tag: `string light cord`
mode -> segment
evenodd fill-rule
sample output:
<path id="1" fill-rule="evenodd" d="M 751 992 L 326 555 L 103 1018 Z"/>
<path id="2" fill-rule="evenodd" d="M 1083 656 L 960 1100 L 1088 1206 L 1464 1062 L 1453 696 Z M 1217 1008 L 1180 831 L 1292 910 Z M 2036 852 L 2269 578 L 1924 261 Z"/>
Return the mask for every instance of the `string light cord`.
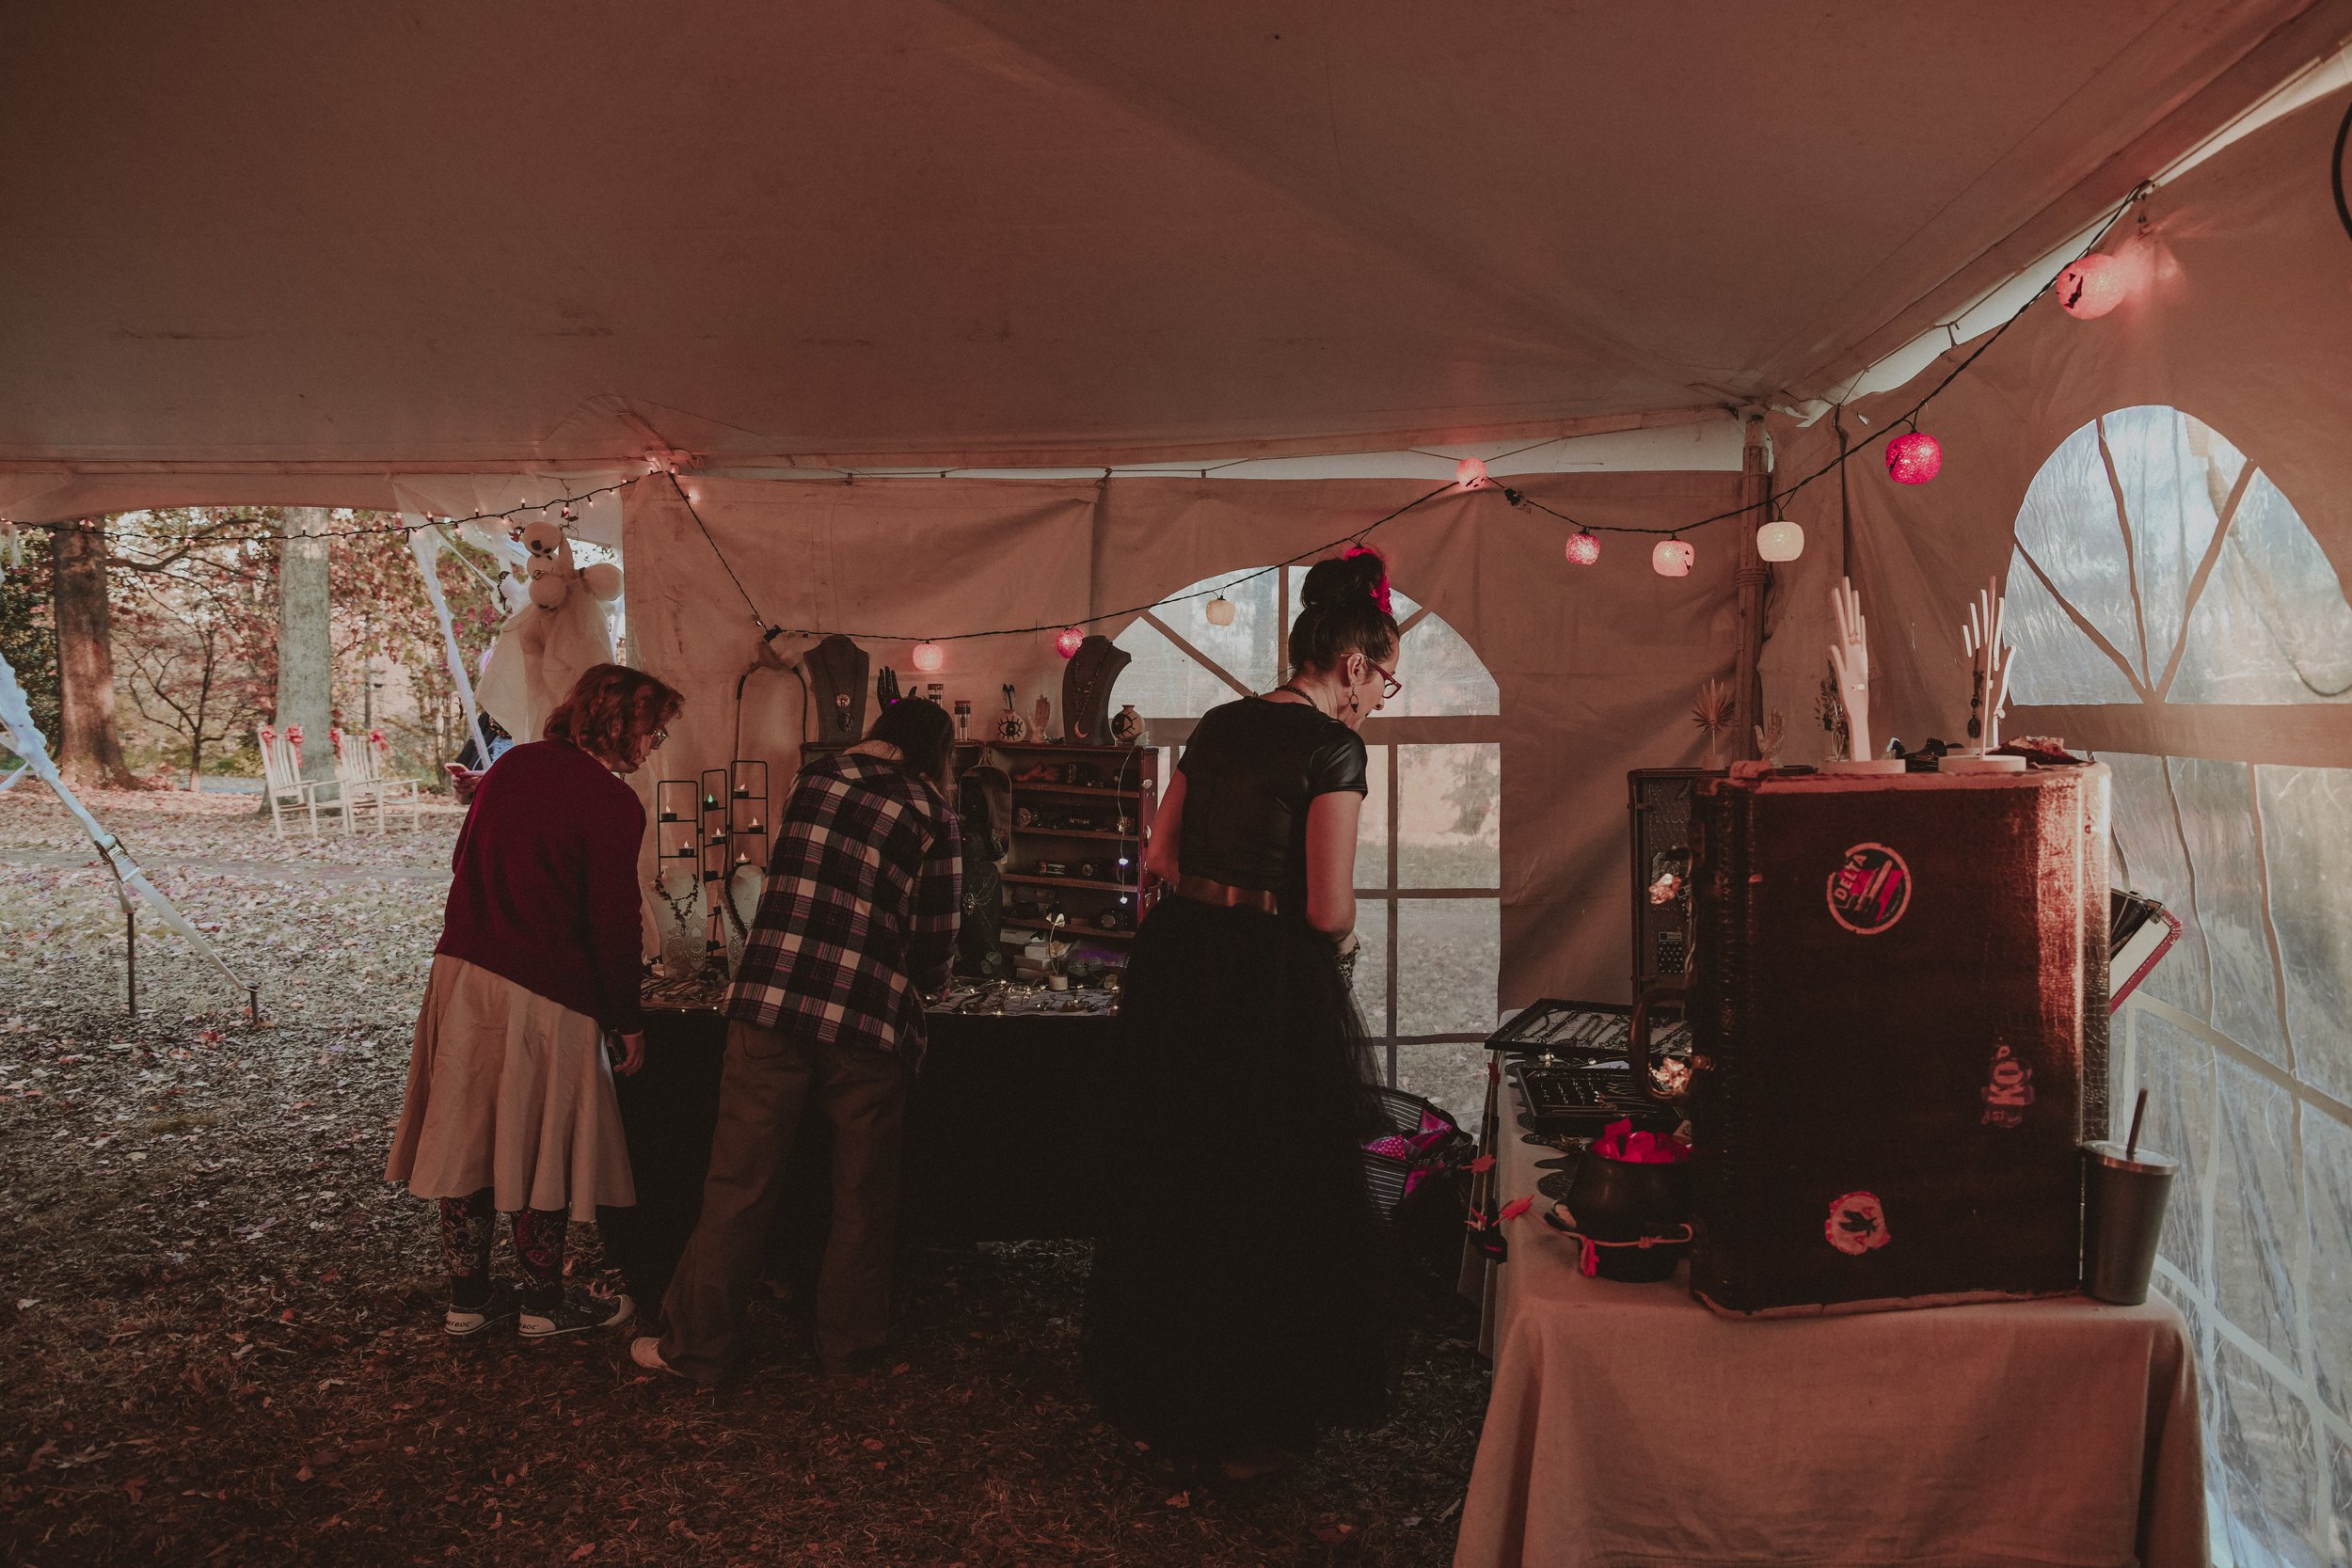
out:
<path id="1" fill-rule="evenodd" d="M 640 475 L 607 485 L 538 502 L 526 502 L 497 512 L 477 512 L 466 516 L 429 515 L 420 523 L 402 522 L 324 530 L 303 534 L 305 539 L 328 539 L 411 533 L 421 531 L 471 523 L 492 524 L 534 513 L 542 515 L 590 501 L 606 495 L 624 492 L 647 476 Z M 252 534 L 226 532 L 207 537 L 206 545 L 282 542 L 283 533 L 264 529 Z M 68 519 L 36 523 L 15 523 L 15 527 L 61 531 L 78 528 L 81 520 Z M 111 542 L 131 536 L 128 532 L 114 528 L 95 531 Z"/>
<path id="2" fill-rule="evenodd" d="M 1348 534 L 1314 546 L 1290 558 L 1217 582 L 1210 586 L 1120 610 L 1104 611 L 1073 620 L 928 637 L 910 633 L 868 631 L 825 633 L 810 628 L 792 628 L 803 636 L 842 635 L 860 641 L 945 642 L 1038 634 L 1133 617 L 1171 605 L 1219 594 L 1241 584 L 1321 556 L 1342 546 L 1360 542 L 1376 530 L 1445 495 L 1463 493 L 1460 486 L 1450 482 L 1430 491 Z M 770 639 L 781 634 L 786 628 L 771 626 L 763 618 L 681 486 L 677 493 L 758 622 Z"/>
<path id="3" fill-rule="evenodd" d="M 664 472 L 675 494 L 692 518 L 710 548 L 746 605 L 755 625 L 762 628 L 764 640 L 772 640 L 783 632 L 784 628 L 771 625 L 761 613 L 755 602 L 715 539 L 692 500 L 677 479 L 675 469 L 665 468 Z M 741 689 L 739 684 L 739 704 Z"/>

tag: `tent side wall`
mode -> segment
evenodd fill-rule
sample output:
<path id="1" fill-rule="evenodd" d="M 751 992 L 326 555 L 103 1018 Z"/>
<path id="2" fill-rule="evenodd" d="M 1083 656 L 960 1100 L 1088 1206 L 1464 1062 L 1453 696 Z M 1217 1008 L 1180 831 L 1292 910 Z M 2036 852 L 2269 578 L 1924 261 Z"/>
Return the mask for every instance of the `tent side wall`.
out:
<path id="1" fill-rule="evenodd" d="M 2347 101 L 2340 92 L 2262 130 L 2156 193 L 2112 238 L 2135 285 L 2112 314 L 2084 323 L 2042 301 L 1922 415 L 1947 453 L 1940 477 L 1917 489 L 1890 483 L 1875 449 L 1851 467 L 1848 561 L 1873 630 L 1874 724 L 1879 736 L 1956 737 L 1967 718 L 1964 603 L 1991 578 L 2005 583 L 2020 654 L 2008 735 L 2056 734 L 2116 766 L 2116 874 L 2161 898 L 2187 922 L 2188 936 L 2124 1009 L 2122 1097 L 2150 1088 L 2149 1143 L 2184 1159 L 2159 1279 L 2197 1329 L 2206 1380 L 2213 1481 L 2238 1563 L 2340 1560 L 2352 1531 L 2352 1055 L 2344 1022 L 2352 996 L 2352 940 L 2342 904 L 2352 868 L 2352 240 L 2338 223 L 2327 184 L 2330 145 Z M 1808 709 L 1825 660 L 1827 588 L 1840 566 L 1838 483 L 1829 476 L 1789 504 L 1816 547 L 1776 584 L 1767 703 Z M 1979 343 L 1968 342 L 1905 388 L 1843 410 L 1851 437 L 1877 436 Z M 1783 486 L 1836 455 L 1827 420 L 1775 431 Z"/>
<path id="2" fill-rule="evenodd" d="M 1694 689 L 1731 668 L 1734 532 L 1728 523 L 1699 532 L 1699 566 L 1687 580 L 1656 577 L 1645 538 L 1609 534 L 1599 566 L 1571 567 L 1562 551 L 1570 526 L 1485 491 L 1442 497 L 1375 532 L 1400 589 L 1444 618 L 1483 658 L 1500 688 L 1502 720 L 1501 1004 L 1519 1005 L 1542 994 L 1621 998 L 1628 989 L 1624 771 L 1699 761 L 1704 742 L 1687 716 Z M 1104 483 L 921 480 L 824 483 L 694 479 L 695 509 L 769 624 L 857 635 L 877 666 L 911 669 L 909 640 L 1010 626 L 1050 626 L 1145 605 L 1214 573 L 1263 566 L 1347 538 L 1426 488 L 1390 481 L 1283 483 L 1123 479 Z M 766 758 L 781 786 L 797 757 L 802 695 L 791 676 L 762 673 L 747 683 L 739 723 L 733 694 L 758 636 L 749 610 L 684 503 L 664 489 L 644 484 L 628 492 L 626 528 L 631 659 L 688 691 L 691 705 L 646 776 L 685 777 L 736 756 Z M 1526 491 L 1597 526 L 1661 528 L 1736 506 L 1736 474 L 1545 475 Z M 984 716 L 997 706 L 1002 684 L 1059 696 L 1060 666 L 1047 632 L 946 643 L 943 682 Z M 1115 637 L 1132 617 L 1120 614 L 1091 628 Z"/>

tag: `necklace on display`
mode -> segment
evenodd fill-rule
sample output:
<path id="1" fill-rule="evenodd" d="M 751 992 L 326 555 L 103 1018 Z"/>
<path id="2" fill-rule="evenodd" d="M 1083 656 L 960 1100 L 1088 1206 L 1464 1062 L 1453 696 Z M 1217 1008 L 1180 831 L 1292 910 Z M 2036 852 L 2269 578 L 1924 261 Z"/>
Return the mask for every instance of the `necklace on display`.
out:
<path id="1" fill-rule="evenodd" d="M 672 895 L 663 878 L 657 877 L 652 885 L 652 889 L 670 911 L 681 933 L 688 929 L 689 913 L 697 900 L 697 887 L 690 882 L 687 892 L 682 897 Z"/>

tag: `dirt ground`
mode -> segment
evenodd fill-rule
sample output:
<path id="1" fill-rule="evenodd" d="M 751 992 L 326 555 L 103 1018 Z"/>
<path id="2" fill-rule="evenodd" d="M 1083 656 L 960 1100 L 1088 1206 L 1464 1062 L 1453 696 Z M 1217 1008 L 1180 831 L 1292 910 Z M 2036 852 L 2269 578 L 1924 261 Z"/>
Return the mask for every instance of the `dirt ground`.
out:
<path id="1" fill-rule="evenodd" d="M 1193 1485 L 1095 1419 L 1076 1379 L 1085 1246 L 1044 1243 L 906 1256 L 894 1366 L 865 1387 L 833 1388 L 815 1377 L 799 1304 L 780 1295 L 754 1308 L 769 1351 L 739 1386 L 712 1396 L 638 1373 L 616 1338 L 469 1343 L 445 1338 L 428 1209 L 379 1179 L 446 881 L 456 813 L 431 807 L 417 832 L 276 839 L 246 797 L 101 794 L 90 804 L 262 996 L 263 1027 L 246 1024 L 242 992 L 145 920 L 139 942 L 140 1016 L 124 1013 L 122 914 L 85 837 L 54 800 L 30 781 L 0 797 L 0 1309 L 9 1353 L 0 1370 L 0 1560 L 11 1563 L 385 1563 L 1434 1564 L 1448 1561 L 1486 1392 L 1461 1312 L 1425 1306 L 1411 1336 L 1397 1417 L 1382 1431 L 1330 1439 L 1296 1474 L 1252 1490 Z M 599 1269 L 593 1228 L 574 1228 L 577 1273 Z"/>

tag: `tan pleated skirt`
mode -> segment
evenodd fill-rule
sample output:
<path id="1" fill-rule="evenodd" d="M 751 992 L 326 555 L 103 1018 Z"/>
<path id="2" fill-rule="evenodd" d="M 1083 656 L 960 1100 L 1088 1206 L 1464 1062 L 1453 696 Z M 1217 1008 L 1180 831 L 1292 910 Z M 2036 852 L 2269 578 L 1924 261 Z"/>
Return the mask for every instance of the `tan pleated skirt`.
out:
<path id="1" fill-rule="evenodd" d="M 574 1220 L 594 1220 L 597 1205 L 630 1206 L 636 1198 L 611 1069 L 596 1022 L 460 958 L 437 955 L 416 1031 L 406 1093 L 385 1174 L 421 1197 L 465 1196 L 488 1186 L 499 1211 L 567 1211 Z"/>

